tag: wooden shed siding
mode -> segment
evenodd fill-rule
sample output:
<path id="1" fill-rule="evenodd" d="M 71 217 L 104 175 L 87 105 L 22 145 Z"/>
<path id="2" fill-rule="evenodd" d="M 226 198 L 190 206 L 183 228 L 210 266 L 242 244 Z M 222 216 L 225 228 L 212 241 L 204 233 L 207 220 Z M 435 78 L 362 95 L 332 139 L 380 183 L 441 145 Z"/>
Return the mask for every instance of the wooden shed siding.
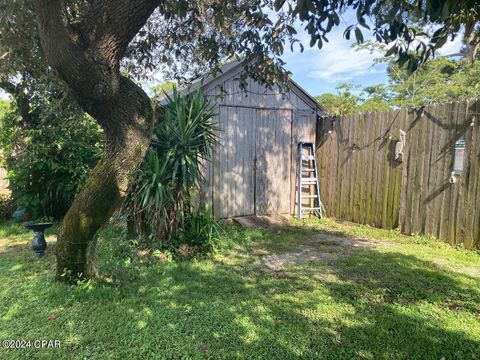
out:
<path id="1" fill-rule="evenodd" d="M 212 205 L 216 217 L 226 217 L 248 215 L 254 209 L 252 201 L 253 173 L 253 160 L 256 151 L 266 154 L 266 164 L 257 163 L 258 171 L 265 171 L 263 178 L 257 179 L 257 210 L 268 214 L 277 208 L 286 213 L 294 213 L 295 189 L 296 154 L 298 141 L 310 141 L 315 142 L 317 105 L 309 99 L 292 90 L 287 94 L 283 94 L 278 87 L 268 89 L 260 85 L 252 79 L 247 79 L 247 94 L 240 88 L 238 80 L 234 80 L 238 72 L 234 71 L 222 79 L 215 79 L 204 88 L 205 95 L 217 104 L 215 121 L 218 121 L 220 144 L 214 151 L 213 157 L 204 163 L 203 173 L 205 178 L 201 185 L 202 201 Z M 288 173 L 286 179 L 271 182 L 284 172 Z M 262 134 L 258 132 L 259 126 L 269 131 Z M 251 136 L 252 132 L 262 136 L 262 140 Z M 270 194 L 270 198 L 258 196 L 260 194 Z M 264 149 L 256 149 L 259 144 L 264 144 Z M 222 98 L 220 87 L 226 92 Z M 275 151 L 280 154 L 274 157 Z"/>

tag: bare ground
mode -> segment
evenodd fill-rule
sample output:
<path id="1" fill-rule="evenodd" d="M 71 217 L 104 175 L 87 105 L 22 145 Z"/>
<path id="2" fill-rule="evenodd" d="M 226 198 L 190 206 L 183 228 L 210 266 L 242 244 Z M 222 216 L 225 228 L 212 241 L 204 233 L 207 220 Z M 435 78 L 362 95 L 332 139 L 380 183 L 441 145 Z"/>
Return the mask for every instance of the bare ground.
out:
<path id="1" fill-rule="evenodd" d="M 272 271 L 277 271 L 286 266 L 311 262 L 325 261 L 326 262 L 337 259 L 338 257 L 347 253 L 356 248 L 372 248 L 378 245 L 379 241 L 374 240 L 335 236 L 326 234 L 319 234 L 310 239 L 306 239 L 301 245 L 301 249 L 297 251 L 287 252 L 279 254 L 274 254 L 263 257 L 262 264 L 265 270 Z"/>

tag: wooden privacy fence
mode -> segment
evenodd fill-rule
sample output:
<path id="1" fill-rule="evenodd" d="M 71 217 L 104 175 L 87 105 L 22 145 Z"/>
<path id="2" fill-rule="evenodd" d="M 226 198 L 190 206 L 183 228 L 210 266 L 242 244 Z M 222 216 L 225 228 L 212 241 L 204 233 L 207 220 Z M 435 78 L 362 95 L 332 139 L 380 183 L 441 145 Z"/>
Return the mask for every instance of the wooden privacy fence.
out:
<path id="1" fill-rule="evenodd" d="M 454 244 L 462 243 L 468 248 L 480 247 L 480 101 L 475 101 L 434 104 L 422 107 L 362 113 L 343 116 L 335 119 L 324 118 L 317 130 L 317 153 L 321 196 L 328 216 L 383 228 L 400 228 L 403 233 L 431 235 Z M 400 129 L 406 132 L 402 158 L 395 161 L 395 149 L 400 137 Z M 463 167 L 452 179 L 454 164 Z M 454 147 L 461 147 L 462 139 L 466 147 L 463 151 Z"/>

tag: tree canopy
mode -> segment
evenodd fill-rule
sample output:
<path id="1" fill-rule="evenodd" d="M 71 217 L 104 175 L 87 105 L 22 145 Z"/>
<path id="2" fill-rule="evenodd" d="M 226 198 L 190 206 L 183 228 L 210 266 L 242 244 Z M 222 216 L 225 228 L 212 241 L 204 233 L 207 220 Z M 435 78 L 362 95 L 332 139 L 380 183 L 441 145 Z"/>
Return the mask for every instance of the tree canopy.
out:
<path id="1" fill-rule="evenodd" d="M 389 44 L 388 55 L 396 55 L 400 64 L 408 64 L 412 70 L 429 57 L 452 36 L 463 36 L 473 49 L 478 49 L 479 40 L 475 24 L 478 18 L 479 6 L 477 1 L 430 0 L 315 0 L 289 1 L 285 0 L 213 1 L 141 1 L 133 2 L 130 10 L 135 8 L 148 10 L 149 15 L 138 27 L 129 41 L 121 46 L 121 67 L 139 79 L 160 68 L 170 74 L 172 78 L 186 78 L 206 69 L 218 69 L 221 62 L 228 58 L 242 58 L 255 57 L 260 60 L 247 70 L 259 78 L 270 82 L 285 73 L 280 71 L 284 64 L 281 57 L 286 47 L 301 51 L 306 44 L 300 43 L 296 29 L 303 28 L 310 36 L 309 46 L 322 48 L 333 28 L 342 26 L 346 38 L 355 37 L 359 43 L 363 42 L 365 29 L 373 35 L 378 43 Z M 34 1 L 27 0 L 22 2 L 7 1 L 0 8 L 1 33 L 0 50 L 0 77 L 17 76 L 21 72 L 25 82 L 44 73 L 47 66 L 40 46 L 39 33 L 35 19 Z M 86 44 L 93 35 L 87 32 L 113 31 L 115 24 L 112 20 L 109 24 L 94 24 L 98 19 L 91 15 L 95 12 L 107 12 L 123 6 L 114 1 L 99 1 L 92 5 L 90 1 L 61 1 L 67 21 L 72 25 L 69 31 L 77 37 L 76 42 Z M 340 21 L 342 13 L 352 8 L 357 16 L 350 25 Z M 427 25 L 436 30 L 428 33 L 419 25 Z"/>
<path id="2" fill-rule="evenodd" d="M 361 88 L 354 84 L 346 83 L 338 85 L 336 94 L 326 93 L 316 97 L 325 109 L 333 115 L 338 115 L 356 112 L 382 110 L 390 108 L 409 107 L 430 104 L 428 103 L 445 102 L 469 99 L 480 96 L 480 88 L 477 83 L 480 75 L 480 65 L 477 61 L 470 65 L 469 59 L 459 59 L 455 60 L 441 57 L 427 61 L 420 69 L 413 73 L 404 67 L 398 65 L 394 60 L 390 60 L 387 70 L 389 83 Z"/>

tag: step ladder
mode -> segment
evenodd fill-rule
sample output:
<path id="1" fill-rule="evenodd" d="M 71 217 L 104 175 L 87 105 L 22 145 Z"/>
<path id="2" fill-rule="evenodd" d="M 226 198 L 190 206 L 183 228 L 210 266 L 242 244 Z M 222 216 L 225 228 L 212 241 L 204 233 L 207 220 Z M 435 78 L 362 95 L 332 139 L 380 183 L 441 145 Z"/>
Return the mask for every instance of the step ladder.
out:
<path id="1" fill-rule="evenodd" d="M 297 219 L 301 220 L 303 212 L 314 212 L 320 219 L 322 216 L 322 205 L 320 200 L 320 196 L 316 161 L 314 144 L 307 142 L 299 142 L 298 147 L 297 182 Z M 310 205 L 306 207 L 303 203 L 305 199 L 309 199 Z"/>

